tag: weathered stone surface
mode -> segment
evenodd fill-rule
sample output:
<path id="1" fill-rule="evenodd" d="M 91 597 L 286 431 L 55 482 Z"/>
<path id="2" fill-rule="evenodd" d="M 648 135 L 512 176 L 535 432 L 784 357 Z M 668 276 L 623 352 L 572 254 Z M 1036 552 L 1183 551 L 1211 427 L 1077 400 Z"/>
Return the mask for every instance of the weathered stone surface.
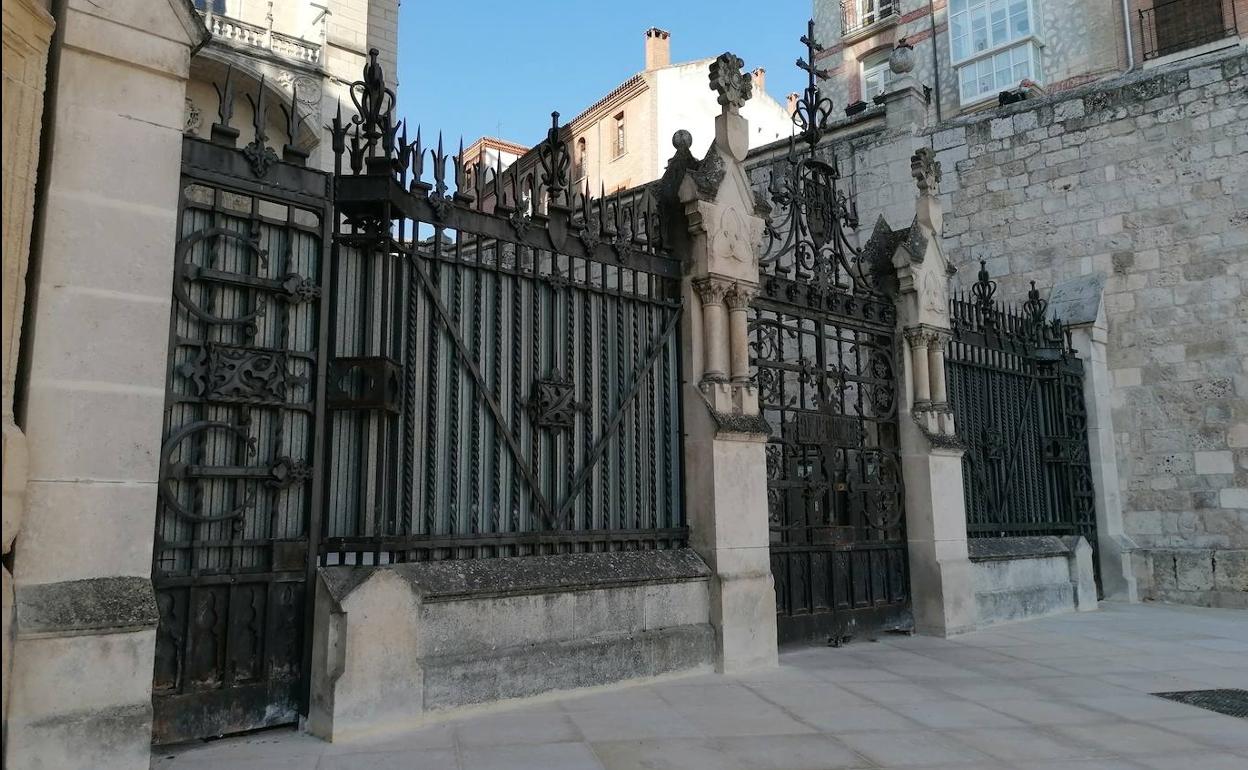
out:
<path id="1" fill-rule="evenodd" d="M 1222 551 L 1248 549 L 1248 409 L 1248 382 L 1241 363 L 1248 357 L 1248 260 L 1248 120 L 1248 88 L 1243 87 L 1248 58 L 1241 47 L 1060 91 L 1049 96 L 951 119 L 926 128 L 938 160 L 946 160 L 944 244 L 962 290 L 972 282 L 978 260 L 986 260 L 1002 301 L 1021 303 L 1031 280 L 1049 293 L 1051 315 L 1070 320 L 1081 315 L 1064 285 L 1104 275 L 1105 364 L 1111 381 L 1104 424 L 1117 467 L 1126 537 L 1143 551 L 1188 548 Z M 863 244 L 877 215 L 891 222 L 909 221 L 907 186 L 889 170 L 895 156 L 918 145 L 913 135 L 891 131 L 865 118 L 837 135 L 834 149 L 842 169 L 852 168 L 863 226 L 856 235 Z M 1137 567 L 1152 564 L 1163 574 L 1145 584 L 1175 583 L 1172 557 L 1134 560 Z M 1204 603 L 1200 591 L 1170 588 L 1167 598 Z M 1207 601 L 1225 604 L 1227 592 L 1212 588 Z M 752 162 L 764 167 L 770 160 L 761 156 Z"/>
<path id="2" fill-rule="evenodd" d="M 156 627 L 158 613 L 150 579 L 134 577 L 114 577 L 18 586 L 16 593 L 16 632 L 21 637 L 43 634 L 113 632 Z"/>
<path id="3" fill-rule="evenodd" d="M 619 552 L 411 563 L 381 567 L 329 567 L 322 570 L 323 578 L 332 595 L 341 601 L 378 569 L 391 571 L 410 583 L 426 603 L 464 598 L 480 598 L 566 591 L 704 579 L 710 574 L 708 567 L 691 548 L 659 551 Z"/>
<path id="4" fill-rule="evenodd" d="M 1065 556 L 1070 553 L 1070 547 L 1056 536 L 1033 536 L 1025 537 L 974 538 L 968 539 L 968 554 L 971 561 L 982 561 L 1027 558 L 1043 558 L 1057 556 Z"/>
<path id="5" fill-rule="evenodd" d="M 320 569 L 313 633 L 311 732 L 334 741 L 364 731 L 397 729 L 429 711 L 532 695 L 546 691 L 592 686 L 689 669 L 711 668 L 719 646 L 711 620 L 709 569 L 693 551 L 583 554 L 394 565 L 373 568 L 333 567 Z"/>

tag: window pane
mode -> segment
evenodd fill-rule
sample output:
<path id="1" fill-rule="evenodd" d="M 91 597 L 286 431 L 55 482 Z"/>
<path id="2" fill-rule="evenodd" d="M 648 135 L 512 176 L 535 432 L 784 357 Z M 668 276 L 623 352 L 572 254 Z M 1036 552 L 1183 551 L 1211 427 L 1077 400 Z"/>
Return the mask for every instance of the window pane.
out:
<path id="1" fill-rule="evenodd" d="M 955 60 L 959 60 L 966 57 L 970 53 L 969 48 L 969 38 L 965 35 L 953 39 L 952 48 L 952 55 Z"/>
<path id="2" fill-rule="evenodd" d="M 988 40 L 987 21 L 986 16 L 980 15 L 976 15 L 972 20 L 972 46 L 975 51 L 979 51 L 986 50 L 988 46 Z"/>

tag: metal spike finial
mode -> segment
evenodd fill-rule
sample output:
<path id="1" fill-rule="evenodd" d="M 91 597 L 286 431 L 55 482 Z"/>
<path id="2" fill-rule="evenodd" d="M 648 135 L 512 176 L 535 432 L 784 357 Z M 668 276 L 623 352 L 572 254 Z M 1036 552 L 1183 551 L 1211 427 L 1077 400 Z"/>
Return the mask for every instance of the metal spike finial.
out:
<path id="1" fill-rule="evenodd" d="M 1045 316 L 1047 311 L 1048 301 L 1042 298 L 1033 279 L 1030 283 L 1030 288 L 1028 292 L 1028 298 L 1023 307 L 1024 312 L 1033 323 L 1040 324 L 1044 322 Z"/>
<path id="2" fill-rule="evenodd" d="M 807 48 L 807 58 L 798 58 L 795 65 L 807 73 L 808 84 L 791 117 L 795 125 L 801 132 L 801 138 L 807 144 L 811 155 L 826 129 L 832 113 L 833 103 L 829 98 L 821 96 L 818 87 L 818 81 L 829 77 L 828 71 L 818 68 L 815 64 L 817 57 L 824 49 L 815 39 L 813 18 L 808 23 L 807 34 L 799 39 Z"/>
<path id="3" fill-rule="evenodd" d="M 560 138 L 559 112 L 553 111 L 551 115 L 551 126 L 548 130 L 546 139 L 538 148 L 539 159 L 542 167 L 541 182 L 546 191 L 550 203 L 561 202 L 563 192 L 568 184 L 567 174 L 570 163 L 570 156 L 567 148 Z"/>
<path id="4" fill-rule="evenodd" d="M 286 129 L 288 141 L 283 147 L 283 159 L 287 161 L 301 164 L 307 160 L 308 153 L 297 146 L 299 131 L 303 123 L 303 117 L 298 108 L 298 81 L 292 83 L 292 93 L 289 108 L 282 104 L 282 108 L 286 118 Z"/>
<path id="5" fill-rule="evenodd" d="M 975 303 L 981 310 L 989 310 L 993 308 L 994 302 L 994 297 L 997 286 L 996 282 L 991 279 L 986 267 L 986 260 L 981 260 L 976 282 L 972 285 L 971 292 L 975 299 Z"/>
<path id="6" fill-rule="evenodd" d="M 228 65 L 224 84 L 220 86 L 214 82 L 213 86 L 218 96 L 218 113 L 219 121 L 213 124 L 211 128 L 211 137 L 214 142 L 234 146 L 240 131 L 230 125 L 233 116 L 234 102 L 233 65 Z"/>
<path id="7" fill-rule="evenodd" d="M 253 174 L 258 177 L 264 177 L 271 166 L 279 160 L 275 151 L 267 145 L 268 136 L 265 127 L 267 113 L 265 79 L 262 75 L 257 96 L 254 100 L 248 93 L 247 98 L 253 109 L 253 123 L 254 139 L 241 150 Z"/>
<path id="8" fill-rule="evenodd" d="M 381 127 L 389 127 L 396 99 L 394 91 L 386 86 L 384 71 L 378 60 L 379 52 L 375 47 L 369 50 L 369 62 L 363 67 L 362 80 L 353 82 L 350 86 L 349 93 L 357 112 L 352 121 L 363 130 L 361 137 L 371 156 L 382 136 Z"/>
<path id="9" fill-rule="evenodd" d="M 421 128 L 418 124 L 416 137 L 412 152 L 412 186 L 419 186 L 424 185 L 423 176 L 425 156 L 425 152 L 422 142 Z"/>

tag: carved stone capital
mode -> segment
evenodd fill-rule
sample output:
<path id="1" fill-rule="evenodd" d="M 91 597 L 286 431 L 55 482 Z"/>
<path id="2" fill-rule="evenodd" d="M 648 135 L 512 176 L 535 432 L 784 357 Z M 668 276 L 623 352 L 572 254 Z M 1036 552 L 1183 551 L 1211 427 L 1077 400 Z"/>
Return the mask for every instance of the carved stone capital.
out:
<path id="1" fill-rule="evenodd" d="M 903 334 L 907 342 L 912 349 L 927 348 L 941 341 L 940 330 L 925 326 L 914 326 L 903 330 Z"/>
<path id="2" fill-rule="evenodd" d="M 927 344 L 928 350 L 934 350 L 943 351 L 948 342 L 952 336 L 952 331 L 945 329 L 941 329 L 925 327 L 929 334 Z"/>
<path id="3" fill-rule="evenodd" d="M 694 289 L 703 305 L 722 305 L 727 295 L 734 288 L 734 282 L 729 280 L 713 276 L 694 280 L 692 284 Z"/>
<path id="4" fill-rule="evenodd" d="M 743 310 L 748 309 L 750 303 L 758 292 L 759 287 L 739 282 L 734 283 L 725 296 L 725 302 L 730 310 Z"/>

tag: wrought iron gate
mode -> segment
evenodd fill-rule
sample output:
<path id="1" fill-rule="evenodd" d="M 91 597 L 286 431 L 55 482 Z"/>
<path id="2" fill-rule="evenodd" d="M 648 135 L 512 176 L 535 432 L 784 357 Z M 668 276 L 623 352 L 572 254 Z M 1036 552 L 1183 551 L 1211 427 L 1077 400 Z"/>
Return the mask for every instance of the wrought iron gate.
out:
<path id="1" fill-rule="evenodd" d="M 647 187 L 596 200 L 568 185 L 569 156 L 555 116 L 535 169 L 523 158 L 507 171 L 470 164 L 444 151 L 440 137 L 433 152 L 393 120 L 393 97 L 374 58 L 355 90 L 358 119 L 333 124 L 339 167 L 336 202 L 343 225 L 334 238 L 329 451 L 326 532 L 320 555 L 325 564 L 374 564 L 400 561 L 679 547 L 687 542 L 682 498 L 678 351 L 681 265 L 660 242 L 656 201 Z"/>
<path id="2" fill-rule="evenodd" d="M 809 86 L 795 116 L 804 147 L 792 142 L 788 158 L 774 171 L 768 193 L 780 212 L 768 228 L 768 242 L 762 262 L 761 290 L 751 309 L 752 352 L 763 413 L 773 430 L 766 450 L 772 571 L 776 581 L 779 642 L 832 640 L 912 626 L 897 421 L 896 313 L 891 299 L 878 289 L 842 230 L 854 221 L 853 211 L 838 188 L 839 172 L 835 158 L 825 161 L 815 152 L 832 105 L 818 96 L 815 68 L 808 66 Z M 809 62 L 819 47 L 807 36 Z"/>
<path id="3" fill-rule="evenodd" d="M 1083 535 L 1095 550 L 1097 544 L 1094 502 L 1088 451 L 1082 363 L 1070 346 L 1069 335 L 1059 320 L 1046 320 L 1047 304 L 1033 284 L 1027 302 L 1017 310 L 994 300 L 996 286 L 983 264 L 969 297 L 956 295 L 950 303 L 954 334 L 948 346 L 947 362 L 950 399 L 959 433 L 967 448 L 964 458 L 964 484 L 969 536 Z"/>
<path id="4" fill-rule="evenodd" d="M 189 137 L 184 140 L 164 419 L 152 576 L 160 612 L 153 683 L 154 743 L 165 743 L 294 722 L 304 700 L 305 625 L 308 619 L 308 575 L 314 564 L 310 540 L 318 531 L 319 499 L 315 492 L 320 470 L 317 430 L 321 415 L 320 371 L 327 327 L 320 309 L 329 221 L 329 175 L 279 161 L 264 137 L 264 94 L 255 103 L 257 140 L 241 150 L 233 147 L 238 131 L 229 126 L 233 100 L 233 80 L 227 77 L 213 143 Z"/>

